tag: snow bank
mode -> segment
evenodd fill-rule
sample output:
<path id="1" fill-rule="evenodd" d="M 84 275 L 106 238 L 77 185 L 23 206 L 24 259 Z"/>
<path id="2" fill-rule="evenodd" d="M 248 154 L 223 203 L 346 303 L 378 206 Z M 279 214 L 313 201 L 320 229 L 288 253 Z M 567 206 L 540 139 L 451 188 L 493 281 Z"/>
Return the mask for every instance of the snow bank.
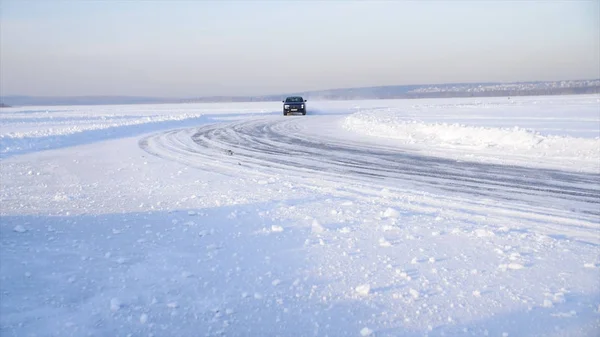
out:
<path id="1" fill-rule="evenodd" d="M 547 157 L 578 162 L 598 163 L 600 159 L 600 137 L 587 138 L 557 135 L 544 135 L 535 130 L 516 126 L 512 127 L 474 126 L 463 123 L 425 122 L 408 117 L 399 110 L 389 109 L 362 110 L 345 118 L 342 126 L 347 130 L 370 136 L 392 139 L 397 143 L 408 146 L 432 150 L 459 150 L 467 151 L 469 155 L 483 154 L 504 157 L 511 155 L 542 158 Z"/>
<path id="2" fill-rule="evenodd" d="M 40 107 L 35 109 L 11 108 L 2 111 L 0 115 L 0 158 L 37 151 L 77 145 L 104 140 L 134 136 L 146 133 L 185 127 L 190 127 L 209 122 L 245 118 L 254 115 L 265 115 L 273 112 L 260 105 L 251 104 L 247 106 L 232 104 L 227 105 L 205 104 L 149 105 L 73 107 Z"/>
<path id="3" fill-rule="evenodd" d="M 71 120 L 67 120 L 63 122 L 56 122 L 45 128 L 22 131 L 23 132 L 13 131 L 4 133 L 0 133 L 0 140 L 6 139 L 23 138 L 31 138 L 68 135 L 93 130 L 98 130 L 138 125 L 144 124 L 157 123 L 172 121 L 180 121 L 202 117 L 202 114 L 188 113 L 173 115 L 141 116 L 136 118 L 108 118 L 104 117 L 98 118 L 88 118 L 85 123 L 75 123 Z"/>

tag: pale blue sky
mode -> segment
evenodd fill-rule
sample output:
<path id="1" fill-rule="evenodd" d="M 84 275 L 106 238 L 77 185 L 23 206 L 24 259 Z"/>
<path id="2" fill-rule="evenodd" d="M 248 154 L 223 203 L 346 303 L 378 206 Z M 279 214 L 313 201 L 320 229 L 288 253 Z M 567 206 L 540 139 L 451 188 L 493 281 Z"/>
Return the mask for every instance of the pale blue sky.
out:
<path id="1" fill-rule="evenodd" d="M 0 0 L 0 95 L 135 95 L 173 97 L 270 94 L 319 89 L 404 84 L 575 79 L 600 77 L 600 0 L 538 1 L 412 1 L 288 0 L 245 1 L 89 0 Z"/>

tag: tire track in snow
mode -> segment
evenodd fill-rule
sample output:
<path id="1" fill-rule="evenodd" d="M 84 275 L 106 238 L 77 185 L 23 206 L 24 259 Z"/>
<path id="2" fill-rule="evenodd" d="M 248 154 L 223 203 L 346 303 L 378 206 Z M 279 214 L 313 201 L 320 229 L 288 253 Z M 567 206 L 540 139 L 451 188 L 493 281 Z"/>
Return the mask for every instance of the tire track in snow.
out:
<path id="1" fill-rule="evenodd" d="M 535 168 L 457 161 L 444 158 L 423 156 L 396 148 L 367 143 L 345 136 L 340 138 L 339 133 L 349 135 L 343 130 L 333 135 L 327 132 L 338 125 L 339 119 L 332 116 L 303 116 L 298 118 L 282 117 L 251 119 L 224 124 L 205 125 L 195 129 L 174 130 L 150 136 L 140 141 L 140 146 L 148 152 L 164 158 L 178 161 L 192 166 L 240 175 L 253 174 L 289 174 L 308 179 L 327 179 L 351 185 L 356 183 L 384 188 L 400 186 L 415 191 L 424 190 L 438 194 L 457 196 L 475 202 L 486 199 L 488 204 L 497 202 L 514 205 L 522 212 L 538 213 L 547 216 L 556 216 L 565 220 L 574 219 L 597 224 L 600 214 L 600 175 Z M 322 134 L 314 133 L 319 129 L 323 130 Z"/>

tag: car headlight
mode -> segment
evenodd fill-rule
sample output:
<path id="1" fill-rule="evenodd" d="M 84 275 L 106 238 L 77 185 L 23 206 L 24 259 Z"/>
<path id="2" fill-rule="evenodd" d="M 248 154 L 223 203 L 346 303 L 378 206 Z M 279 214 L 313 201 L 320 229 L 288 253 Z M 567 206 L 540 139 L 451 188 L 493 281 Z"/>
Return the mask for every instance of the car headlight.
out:
<path id="1" fill-rule="evenodd" d="M 302 104 L 301 106 L 302 110 L 304 108 L 304 104 Z"/>
<path id="2" fill-rule="evenodd" d="M 284 108 L 287 108 L 285 109 L 289 108 L 289 105 L 285 104 L 287 105 L 284 105 Z"/>

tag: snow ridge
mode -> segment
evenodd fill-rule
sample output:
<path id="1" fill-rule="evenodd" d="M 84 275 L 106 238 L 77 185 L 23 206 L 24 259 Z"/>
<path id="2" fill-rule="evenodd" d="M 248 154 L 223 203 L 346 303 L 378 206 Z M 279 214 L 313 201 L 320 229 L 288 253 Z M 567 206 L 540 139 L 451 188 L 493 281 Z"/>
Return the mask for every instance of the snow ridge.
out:
<path id="1" fill-rule="evenodd" d="M 342 126 L 347 130 L 369 136 L 392 139 L 396 142 L 406 146 L 442 149 L 465 150 L 469 151 L 473 154 L 484 154 L 500 156 L 511 155 L 531 156 L 541 158 L 546 157 L 561 158 L 574 161 L 595 162 L 600 161 L 600 137 L 586 138 L 557 135 L 544 135 L 535 130 L 516 126 L 511 128 L 505 127 L 474 126 L 461 123 L 434 122 L 428 123 L 407 117 L 402 111 L 391 109 L 361 110 L 345 118 Z"/>

